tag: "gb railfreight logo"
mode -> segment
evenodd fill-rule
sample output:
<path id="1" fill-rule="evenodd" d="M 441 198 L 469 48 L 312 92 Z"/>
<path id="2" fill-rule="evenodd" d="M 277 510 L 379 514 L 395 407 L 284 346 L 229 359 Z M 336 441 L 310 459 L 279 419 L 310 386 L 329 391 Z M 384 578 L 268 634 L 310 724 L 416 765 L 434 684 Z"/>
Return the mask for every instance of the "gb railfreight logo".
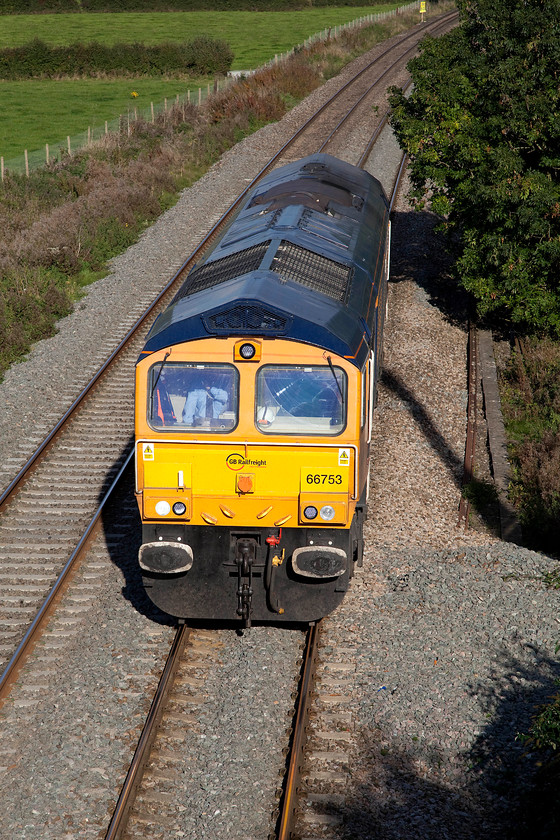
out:
<path id="1" fill-rule="evenodd" d="M 236 453 L 232 453 L 227 457 L 226 462 L 228 468 L 234 471 L 238 471 L 246 467 L 253 467 L 258 468 L 267 466 L 266 459 L 255 459 L 245 458 L 242 454 Z"/>

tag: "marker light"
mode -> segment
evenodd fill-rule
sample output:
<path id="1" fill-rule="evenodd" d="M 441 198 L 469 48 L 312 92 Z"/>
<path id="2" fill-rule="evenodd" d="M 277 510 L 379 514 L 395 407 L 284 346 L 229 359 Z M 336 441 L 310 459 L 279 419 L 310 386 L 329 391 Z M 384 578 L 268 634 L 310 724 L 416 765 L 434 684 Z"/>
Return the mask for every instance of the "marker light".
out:
<path id="1" fill-rule="evenodd" d="M 175 502 L 173 505 L 173 511 L 175 515 L 180 516 L 184 515 L 186 511 L 186 505 L 182 502 L 178 501 L 180 502 Z"/>
<path id="2" fill-rule="evenodd" d="M 304 511 L 303 511 L 305 518 L 312 520 L 316 518 L 318 513 L 317 508 L 314 506 L 310 505 L 305 507 Z M 333 514 L 334 516 L 334 511 Z"/>
<path id="3" fill-rule="evenodd" d="M 155 508 L 156 513 L 160 516 L 166 516 L 170 513 L 171 509 L 170 505 L 166 500 L 162 500 L 156 503 Z"/>
<path id="4" fill-rule="evenodd" d="M 320 518 L 326 521 L 331 521 L 335 516 L 335 511 L 333 507 L 329 505 L 326 505 L 321 508 L 320 513 Z"/>

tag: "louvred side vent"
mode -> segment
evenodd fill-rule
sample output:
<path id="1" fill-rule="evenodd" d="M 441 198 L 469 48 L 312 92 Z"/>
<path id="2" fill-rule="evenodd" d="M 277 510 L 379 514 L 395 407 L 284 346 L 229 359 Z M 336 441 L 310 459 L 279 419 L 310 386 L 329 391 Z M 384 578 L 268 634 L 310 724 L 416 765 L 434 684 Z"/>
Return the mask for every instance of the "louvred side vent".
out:
<path id="1" fill-rule="evenodd" d="M 282 280 L 291 280 L 343 303 L 346 298 L 352 281 L 353 271 L 351 267 L 334 261 L 287 241 L 282 241 L 271 264 L 271 270 L 278 274 Z"/>
<path id="2" fill-rule="evenodd" d="M 212 261 L 192 270 L 177 294 L 173 300 L 173 304 L 183 298 L 200 291 L 214 287 L 234 278 L 258 269 L 268 249 L 269 242 L 262 242 L 244 250 L 236 252 L 220 259 Z"/>

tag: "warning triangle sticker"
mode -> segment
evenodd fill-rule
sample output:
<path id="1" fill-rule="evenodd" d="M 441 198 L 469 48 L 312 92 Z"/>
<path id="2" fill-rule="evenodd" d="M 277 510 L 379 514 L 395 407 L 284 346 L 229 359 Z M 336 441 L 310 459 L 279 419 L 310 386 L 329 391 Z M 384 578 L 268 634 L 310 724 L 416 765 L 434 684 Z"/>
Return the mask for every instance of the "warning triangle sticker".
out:
<path id="1" fill-rule="evenodd" d="M 339 466 L 348 466 L 350 462 L 350 449 L 339 449 L 338 462 Z"/>

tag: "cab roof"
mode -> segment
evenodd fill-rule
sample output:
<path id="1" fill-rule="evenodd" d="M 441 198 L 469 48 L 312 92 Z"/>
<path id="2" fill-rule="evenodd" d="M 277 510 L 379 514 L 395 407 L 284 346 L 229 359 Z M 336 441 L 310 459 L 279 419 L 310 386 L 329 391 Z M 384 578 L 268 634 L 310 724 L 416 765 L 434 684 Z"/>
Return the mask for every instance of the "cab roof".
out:
<path id="1" fill-rule="evenodd" d="M 326 154 L 319 154 L 279 168 L 264 178 L 249 194 L 232 223 L 212 250 L 193 268 L 169 307 L 156 319 L 148 335 L 142 356 L 179 343 L 211 336 L 280 337 L 315 345 L 348 359 L 361 368 L 368 354 L 374 326 L 376 300 L 382 278 L 390 209 L 380 182 L 368 173 Z"/>

